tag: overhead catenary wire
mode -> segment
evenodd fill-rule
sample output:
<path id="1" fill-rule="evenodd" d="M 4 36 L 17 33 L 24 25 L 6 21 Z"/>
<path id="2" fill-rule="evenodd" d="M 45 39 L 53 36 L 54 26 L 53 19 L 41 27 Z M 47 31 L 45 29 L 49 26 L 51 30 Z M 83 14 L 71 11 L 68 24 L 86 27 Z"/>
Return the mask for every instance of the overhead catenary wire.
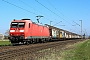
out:
<path id="1" fill-rule="evenodd" d="M 35 13 L 23 8 L 16 5 L 5 0 L 1 0 L 9 4 L 21 9 L 30 13 L 35 15 L 39 15 Z"/>
<path id="2" fill-rule="evenodd" d="M 62 19 L 63 20 L 67 22 L 71 25 L 72 24 L 68 22 L 68 21 L 61 17 L 57 14 L 51 10 L 41 3 L 39 2 L 40 1 L 34 0 L 38 3 L 51 12 L 55 15 Z"/>
<path id="3" fill-rule="evenodd" d="M 60 13 L 65 17 L 70 20 L 71 19 L 67 17 L 58 10 L 57 9 L 53 4 L 50 4 L 52 3 L 48 0 L 46 0 L 54 9 Z M 80 26 L 79 24 L 72 20 L 73 22 Z M 72 26 L 73 26 L 73 25 L 72 24 Z"/>
<path id="4" fill-rule="evenodd" d="M 54 12 L 45 6 L 41 3 L 39 2 L 40 1 L 34 0 L 38 3 L 51 12 L 56 15 L 58 16 L 60 15 L 58 15 Z M 61 18 L 61 17 L 60 16 L 60 18 Z M 63 18 L 62 17 L 62 19 L 63 19 Z"/>
<path id="5" fill-rule="evenodd" d="M 45 0 L 55 9 L 57 9 L 47 0 Z"/>
<path id="6" fill-rule="evenodd" d="M 54 9 L 60 13 L 65 17 L 68 19 L 71 19 L 67 17 L 58 10 L 57 9 L 53 4 L 50 4 L 52 3 L 48 0 L 46 0 Z M 80 26 L 79 24 L 72 20 L 73 22 Z"/>
<path id="7" fill-rule="evenodd" d="M 79 27 L 81 25 L 79 24 L 74 21 L 72 22 L 76 23 Z"/>
<path id="8" fill-rule="evenodd" d="M 46 0 L 51 6 L 63 16 L 67 18 L 63 13 L 62 13 L 52 4 L 51 3 L 49 0 Z M 68 17 L 68 19 L 69 19 L 69 18 Z"/>
<path id="9" fill-rule="evenodd" d="M 35 15 L 35 16 L 39 15 L 35 13 L 23 8 L 14 4 L 9 2 L 10 1 L 2 0 L 3 1 L 11 5 L 23 10 Z M 44 18 L 50 21 L 51 20 L 45 17 Z"/>
<path id="10" fill-rule="evenodd" d="M 47 16 L 49 16 L 40 11 L 34 8 L 28 4 L 21 0 L 19 0 L 20 2 L 33 9 Z M 50 21 L 51 19 L 48 18 L 44 16 L 44 18 Z"/>
<path id="11" fill-rule="evenodd" d="M 33 9 L 40 12 L 41 14 L 42 12 L 38 10 L 37 10 L 28 4 L 21 0 L 19 0 L 20 2 Z M 43 14 L 44 14 L 44 13 L 43 12 Z"/>
<path id="12" fill-rule="evenodd" d="M 20 2 L 33 9 L 49 17 L 49 16 L 38 10 L 34 8 L 28 4 L 23 1 L 19 0 Z M 44 16 L 43 18 L 47 19 L 47 20 L 51 21 L 51 19 L 48 19 L 48 18 Z M 56 20 L 55 18 L 54 20 Z"/>
<path id="13" fill-rule="evenodd" d="M 70 20 L 72 19 L 68 18 L 58 10 L 57 9 L 53 4 L 50 4 L 52 3 L 48 0 L 46 0 L 53 8 L 65 17 Z M 72 20 L 76 25 L 81 26 L 79 24 Z M 73 24 L 72 26 L 74 26 Z"/>
<path id="14" fill-rule="evenodd" d="M 36 10 L 36 9 L 31 6 L 23 1 L 21 0 L 19 0 L 20 2 L 24 4 L 33 9 Z"/>

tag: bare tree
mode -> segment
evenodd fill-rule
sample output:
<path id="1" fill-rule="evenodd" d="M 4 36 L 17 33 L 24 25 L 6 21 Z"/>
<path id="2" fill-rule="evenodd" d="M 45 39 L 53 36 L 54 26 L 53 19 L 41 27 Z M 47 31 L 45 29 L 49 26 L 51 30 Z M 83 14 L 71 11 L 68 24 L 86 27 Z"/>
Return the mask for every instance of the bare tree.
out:
<path id="1" fill-rule="evenodd" d="M 9 30 L 10 29 L 6 30 L 5 35 L 5 36 L 9 36 Z"/>
<path id="2" fill-rule="evenodd" d="M 87 38 L 90 39 L 90 36 Z"/>
<path id="3" fill-rule="evenodd" d="M 6 30 L 4 38 L 7 39 L 8 39 L 9 35 L 9 30 L 10 29 Z"/>

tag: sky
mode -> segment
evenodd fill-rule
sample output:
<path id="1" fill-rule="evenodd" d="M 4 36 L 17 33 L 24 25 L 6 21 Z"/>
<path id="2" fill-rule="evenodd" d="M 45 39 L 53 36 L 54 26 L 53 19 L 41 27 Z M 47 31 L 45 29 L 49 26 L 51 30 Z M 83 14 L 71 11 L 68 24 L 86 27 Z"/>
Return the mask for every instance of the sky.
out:
<path id="1" fill-rule="evenodd" d="M 85 35 L 90 35 L 90 27 L 89 29 L 90 21 L 90 0 L 0 0 L 0 20 L 1 18 L 0 23 L 0 33 L 3 33 L 4 34 L 6 30 L 8 30 L 10 27 L 10 22 L 14 19 L 19 20 L 24 18 L 28 18 L 32 20 L 32 21 L 37 23 L 36 16 L 44 16 L 42 17 L 41 17 L 39 21 L 44 25 L 45 24 L 50 24 L 50 20 L 51 22 L 52 20 L 51 25 L 68 31 L 79 34 L 81 34 L 81 21 L 79 20 L 82 20 L 82 36 L 85 32 L 87 34 Z"/>

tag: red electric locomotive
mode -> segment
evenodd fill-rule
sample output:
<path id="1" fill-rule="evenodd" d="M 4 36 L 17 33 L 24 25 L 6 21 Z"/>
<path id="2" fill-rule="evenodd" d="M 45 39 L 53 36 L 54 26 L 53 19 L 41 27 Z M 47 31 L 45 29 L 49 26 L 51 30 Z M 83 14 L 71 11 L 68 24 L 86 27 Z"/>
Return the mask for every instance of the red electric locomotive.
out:
<path id="1" fill-rule="evenodd" d="M 10 40 L 12 44 L 21 42 L 24 43 L 32 43 L 39 42 L 43 42 L 47 40 L 49 40 L 50 36 L 49 29 L 49 27 L 40 25 L 33 22 L 29 19 L 15 20 L 15 19 L 11 22 L 10 29 L 10 35 L 9 40 Z"/>

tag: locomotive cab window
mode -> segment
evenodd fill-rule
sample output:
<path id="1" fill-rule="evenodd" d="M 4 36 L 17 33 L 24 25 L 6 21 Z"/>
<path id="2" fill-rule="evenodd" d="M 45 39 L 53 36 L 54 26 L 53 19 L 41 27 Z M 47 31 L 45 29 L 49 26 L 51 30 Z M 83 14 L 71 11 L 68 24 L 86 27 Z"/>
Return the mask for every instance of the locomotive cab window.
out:
<path id="1" fill-rule="evenodd" d="M 25 24 L 24 22 L 19 22 L 18 25 L 19 28 L 24 28 Z"/>
<path id="2" fill-rule="evenodd" d="M 16 28 L 18 25 L 18 23 L 16 22 L 12 22 L 11 25 L 12 28 Z"/>
<path id="3" fill-rule="evenodd" d="M 12 28 L 24 28 L 25 24 L 24 22 L 12 22 L 11 25 Z"/>

